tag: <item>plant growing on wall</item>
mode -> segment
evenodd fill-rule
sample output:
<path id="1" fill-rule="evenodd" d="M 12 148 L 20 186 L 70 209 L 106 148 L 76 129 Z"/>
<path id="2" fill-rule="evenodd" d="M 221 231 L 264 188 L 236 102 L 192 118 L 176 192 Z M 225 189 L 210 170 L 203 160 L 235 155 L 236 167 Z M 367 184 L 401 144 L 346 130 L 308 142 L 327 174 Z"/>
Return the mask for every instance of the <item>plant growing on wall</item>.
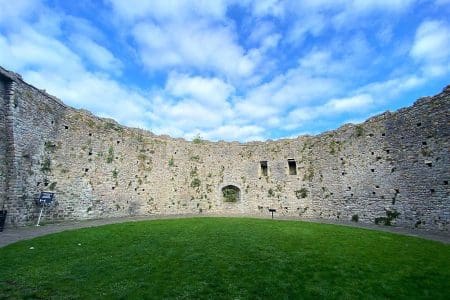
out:
<path id="1" fill-rule="evenodd" d="M 44 146 L 45 150 L 49 152 L 53 152 L 55 151 L 57 146 L 56 145 L 56 144 L 51 141 L 46 141 L 44 144 Z"/>
<path id="2" fill-rule="evenodd" d="M 387 226 L 388 226 L 392 225 L 392 221 L 397 218 L 400 214 L 401 213 L 397 212 L 394 208 L 394 210 L 386 210 L 386 217 L 379 217 L 375 218 L 375 224 L 379 224 L 381 223 Z"/>
<path id="3" fill-rule="evenodd" d="M 239 197 L 239 193 L 238 189 L 230 186 L 231 187 L 227 187 L 223 188 L 222 192 L 223 196 L 225 202 L 237 202 Z"/>
<path id="4" fill-rule="evenodd" d="M 198 155 L 193 155 L 195 156 L 191 156 L 190 159 L 192 161 L 197 161 L 197 163 L 200 159 L 200 156 Z"/>
<path id="5" fill-rule="evenodd" d="M 110 146 L 108 150 L 108 154 L 106 158 L 106 162 L 108 163 L 112 163 L 114 159 L 114 150 L 112 146 Z"/>
<path id="6" fill-rule="evenodd" d="M 339 142 L 333 141 L 331 141 L 329 146 L 330 148 L 330 154 L 336 154 L 336 153 L 339 149 L 340 151 Z"/>
<path id="7" fill-rule="evenodd" d="M 200 186 L 201 182 L 198 178 L 194 178 L 191 182 L 191 187 L 196 188 Z"/>
<path id="8" fill-rule="evenodd" d="M 195 168 L 191 169 L 190 174 L 191 177 L 196 177 L 197 175 L 197 167 L 193 167 Z"/>
<path id="9" fill-rule="evenodd" d="M 305 188 L 301 188 L 300 190 L 296 190 L 295 192 L 296 196 L 298 199 L 305 198 L 306 198 L 308 194 L 308 190 Z"/>
<path id="10" fill-rule="evenodd" d="M 51 161 L 49 157 L 45 157 L 41 164 L 41 171 L 45 173 L 47 173 L 51 172 Z"/>
<path id="11" fill-rule="evenodd" d="M 104 129 L 108 130 L 112 130 L 111 129 L 119 132 L 124 130 L 123 129 L 120 125 L 119 125 L 112 122 L 106 122 L 104 126 Z"/>
<path id="12" fill-rule="evenodd" d="M 362 125 L 357 125 L 355 128 L 355 132 L 357 137 L 360 137 L 364 135 L 364 129 Z"/>
<path id="13" fill-rule="evenodd" d="M 192 141 L 194 144 L 198 144 L 202 143 L 202 139 L 200 135 L 201 134 L 197 134 L 193 139 Z"/>
<path id="14" fill-rule="evenodd" d="M 48 189 L 52 191 L 56 188 L 57 182 L 53 182 L 49 185 Z"/>
<path id="15" fill-rule="evenodd" d="M 303 180 L 306 181 L 312 181 L 312 180 L 314 177 L 314 169 L 312 165 L 309 165 L 309 166 L 304 175 Z"/>

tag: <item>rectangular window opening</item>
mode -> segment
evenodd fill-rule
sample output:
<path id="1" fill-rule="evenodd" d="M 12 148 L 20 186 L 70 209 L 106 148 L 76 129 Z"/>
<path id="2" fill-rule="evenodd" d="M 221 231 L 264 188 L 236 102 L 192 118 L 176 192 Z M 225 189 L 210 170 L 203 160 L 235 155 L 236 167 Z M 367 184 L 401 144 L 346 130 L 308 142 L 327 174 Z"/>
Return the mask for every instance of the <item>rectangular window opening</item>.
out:
<path id="1" fill-rule="evenodd" d="M 297 175 L 297 170 L 296 161 L 293 159 L 288 159 L 289 175 Z"/>
<path id="2" fill-rule="evenodd" d="M 261 161 L 260 163 L 261 171 L 261 175 L 264 176 L 268 176 L 268 166 L 267 161 Z"/>

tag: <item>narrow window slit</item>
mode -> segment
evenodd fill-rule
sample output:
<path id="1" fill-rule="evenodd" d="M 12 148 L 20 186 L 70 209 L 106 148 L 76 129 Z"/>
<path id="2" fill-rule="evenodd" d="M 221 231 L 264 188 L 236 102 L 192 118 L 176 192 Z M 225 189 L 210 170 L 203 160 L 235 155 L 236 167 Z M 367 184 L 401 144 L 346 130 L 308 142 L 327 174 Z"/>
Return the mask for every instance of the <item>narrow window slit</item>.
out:
<path id="1" fill-rule="evenodd" d="M 267 161 L 262 161 L 260 162 L 261 174 L 263 176 L 268 176 L 268 166 Z"/>
<path id="2" fill-rule="evenodd" d="M 293 159 L 288 159 L 289 175 L 297 175 L 297 170 L 296 161 Z"/>

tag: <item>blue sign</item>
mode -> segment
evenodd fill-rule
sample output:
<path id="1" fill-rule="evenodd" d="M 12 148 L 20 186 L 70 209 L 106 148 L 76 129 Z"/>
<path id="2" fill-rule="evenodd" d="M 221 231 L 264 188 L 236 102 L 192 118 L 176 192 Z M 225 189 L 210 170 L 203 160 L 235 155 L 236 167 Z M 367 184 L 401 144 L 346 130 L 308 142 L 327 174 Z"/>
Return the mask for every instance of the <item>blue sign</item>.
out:
<path id="1" fill-rule="evenodd" d="M 49 192 L 41 192 L 40 195 L 39 199 L 39 203 L 42 205 L 48 205 L 52 203 L 53 202 L 55 193 Z"/>

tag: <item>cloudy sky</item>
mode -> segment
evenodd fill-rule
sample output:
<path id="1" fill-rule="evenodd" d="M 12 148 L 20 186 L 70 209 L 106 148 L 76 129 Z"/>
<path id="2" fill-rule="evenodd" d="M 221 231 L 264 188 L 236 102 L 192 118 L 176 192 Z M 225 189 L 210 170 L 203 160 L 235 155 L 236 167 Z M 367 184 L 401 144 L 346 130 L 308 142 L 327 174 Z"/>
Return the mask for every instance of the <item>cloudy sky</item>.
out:
<path id="1" fill-rule="evenodd" d="M 450 0 L 421 1 L 405 0 L 307 0 L 303 1 L 251 0 L 155 0 L 151 1 L 137 0 L 70 1 L 60 0 L 0 0 L 0 65 L 21 74 L 25 80 L 59 98 L 71 106 L 87 109 L 100 116 L 110 117 L 125 125 L 149 129 L 155 133 L 190 139 L 197 134 L 206 139 L 215 140 L 241 141 L 275 139 L 323 132 L 349 122 L 355 123 L 386 110 L 394 110 L 411 104 L 418 97 L 436 94 L 450 83 Z"/>

